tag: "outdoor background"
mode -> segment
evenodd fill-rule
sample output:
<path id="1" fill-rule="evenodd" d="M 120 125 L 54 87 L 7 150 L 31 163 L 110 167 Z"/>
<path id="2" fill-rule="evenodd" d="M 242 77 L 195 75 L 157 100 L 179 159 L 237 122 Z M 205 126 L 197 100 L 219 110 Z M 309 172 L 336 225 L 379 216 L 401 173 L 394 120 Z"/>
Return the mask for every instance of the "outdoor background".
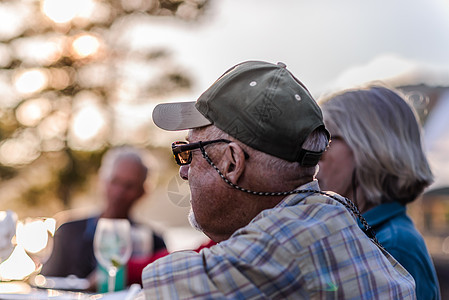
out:
<path id="1" fill-rule="evenodd" d="M 165 237 L 171 250 L 196 247 L 206 237 L 190 229 L 187 220 L 189 194 L 188 185 L 177 177 L 178 169 L 171 156 L 170 145 L 173 140 L 184 139 L 186 132 L 169 133 L 156 128 L 151 119 L 152 108 L 159 102 L 194 100 L 228 68 L 245 60 L 281 61 L 305 84 L 317 100 L 324 93 L 374 80 L 383 80 L 407 92 L 411 97 L 424 125 L 424 142 L 435 176 L 435 181 L 424 197 L 410 208 L 410 212 L 426 240 L 434 258 L 443 266 L 447 263 L 449 255 L 449 202 L 447 194 L 449 183 L 448 159 L 449 151 L 449 0 L 383 0 L 371 1 L 349 0 L 278 0 L 22 0 L 0 1 L 0 210 L 12 209 L 22 218 L 30 216 L 61 216 L 60 212 L 69 210 L 80 215 L 96 213 L 102 203 L 96 176 L 101 156 L 111 146 L 130 143 L 148 151 L 151 173 L 147 195 L 135 210 L 136 218 L 151 225 Z"/>

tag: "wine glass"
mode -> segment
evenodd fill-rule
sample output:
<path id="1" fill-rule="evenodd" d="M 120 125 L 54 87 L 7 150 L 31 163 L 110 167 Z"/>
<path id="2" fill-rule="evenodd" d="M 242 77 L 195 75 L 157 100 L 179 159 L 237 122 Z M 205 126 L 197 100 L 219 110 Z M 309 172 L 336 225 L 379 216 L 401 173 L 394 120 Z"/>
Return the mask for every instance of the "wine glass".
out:
<path id="1" fill-rule="evenodd" d="M 16 232 L 17 214 L 10 210 L 5 211 L 0 211 L 0 263 L 1 263 L 8 258 L 14 249 L 14 245 L 12 241 L 14 236 Z"/>
<path id="2" fill-rule="evenodd" d="M 55 230 L 56 221 L 52 218 L 39 217 L 37 218 L 27 218 L 24 220 L 20 220 L 17 225 L 16 236 L 17 244 L 23 247 L 26 253 L 35 263 L 35 272 L 39 273 L 43 265 L 49 258 L 53 249 L 53 237 Z"/>
<path id="3" fill-rule="evenodd" d="M 131 227 L 129 221 L 126 219 L 120 219 L 100 218 L 97 225 L 94 237 L 94 253 L 97 260 L 108 272 L 108 291 L 113 293 L 115 286 L 115 282 L 118 269 L 127 263 L 131 255 L 132 250 L 131 235 Z"/>

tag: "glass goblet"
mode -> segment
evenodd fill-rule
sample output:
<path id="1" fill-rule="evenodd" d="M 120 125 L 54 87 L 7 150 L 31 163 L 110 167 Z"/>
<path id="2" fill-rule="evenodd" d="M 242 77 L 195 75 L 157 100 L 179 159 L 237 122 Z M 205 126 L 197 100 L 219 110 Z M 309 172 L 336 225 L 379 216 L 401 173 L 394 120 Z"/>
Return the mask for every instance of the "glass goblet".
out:
<path id="1" fill-rule="evenodd" d="M 118 219 L 100 218 L 97 225 L 94 237 L 94 253 L 98 263 L 104 267 L 108 272 L 108 291 L 110 292 L 114 291 L 117 272 L 120 267 L 126 264 L 130 257 L 132 252 L 131 233 L 131 227 L 129 221 L 126 219 Z"/>
<path id="2" fill-rule="evenodd" d="M 53 237 L 55 230 L 56 221 L 52 218 L 27 218 L 18 222 L 17 226 L 16 235 L 17 244 L 22 246 L 27 254 L 34 262 L 36 266 L 36 273 L 39 273 L 43 265 L 49 258 L 53 249 Z"/>

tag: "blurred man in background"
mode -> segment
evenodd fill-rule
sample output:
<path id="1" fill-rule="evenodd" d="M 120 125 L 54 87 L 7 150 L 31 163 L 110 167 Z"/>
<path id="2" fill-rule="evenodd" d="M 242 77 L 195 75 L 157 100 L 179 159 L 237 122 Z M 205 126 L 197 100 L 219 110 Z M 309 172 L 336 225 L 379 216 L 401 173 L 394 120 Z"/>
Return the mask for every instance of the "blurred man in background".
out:
<path id="1" fill-rule="evenodd" d="M 132 226 L 133 253 L 128 265 L 128 284 L 140 281 L 141 272 L 145 264 L 139 264 L 139 260 L 149 261 L 155 252 L 167 249 L 163 239 L 146 226 L 133 222 L 130 218 L 130 211 L 133 206 L 145 193 L 145 183 L 148 171 L 141 154 L 138 150 L 129 146 L 122 146 L 108 151 L 103 158 L 99 173 L 99 178 L 105 197 L 105 207 L 102 213 L 92 217 L 70 221 L 61 225 L 55 233 L 53 253 L 41 271 L 42 275 L 64 277 L 70 275 L 75 275 L 81 278 L 94 278 L 97 262 L 94 255 L 93 241 L 97 223 L 99 218 L 108 218 L 129 219 Z"/>

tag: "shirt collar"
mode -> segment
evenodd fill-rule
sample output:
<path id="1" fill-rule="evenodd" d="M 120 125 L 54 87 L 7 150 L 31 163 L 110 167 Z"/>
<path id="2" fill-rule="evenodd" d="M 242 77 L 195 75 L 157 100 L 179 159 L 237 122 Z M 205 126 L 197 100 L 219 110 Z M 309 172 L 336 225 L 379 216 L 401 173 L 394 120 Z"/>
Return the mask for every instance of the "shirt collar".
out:
<path id="1" fill-rule="evenodd" d="M 375 227 L 396 216 L 402 214 L 406 213 L 406 207 L 397 202 L 391 202 L 387 203 L 381 204 L 373 208 L 362 214 L 364 218 L 365 218 L 369 225 Z"/>
<path id="2" fill-rule="evenodd" d="M 280 207 L 294 205 L 295 205 L 311 194 L 312 193 L 298 193 L 298 194 L 293 194 L 286 197 L 276 206 Z M 314 180 L 310 182 L 300 186 L 294 190 L 303 190 L 320 191 L 320 188 L 317 180 Z M 298 197 L 299 194 L 304 194 L 303 195 L 302 197 Z"/>

